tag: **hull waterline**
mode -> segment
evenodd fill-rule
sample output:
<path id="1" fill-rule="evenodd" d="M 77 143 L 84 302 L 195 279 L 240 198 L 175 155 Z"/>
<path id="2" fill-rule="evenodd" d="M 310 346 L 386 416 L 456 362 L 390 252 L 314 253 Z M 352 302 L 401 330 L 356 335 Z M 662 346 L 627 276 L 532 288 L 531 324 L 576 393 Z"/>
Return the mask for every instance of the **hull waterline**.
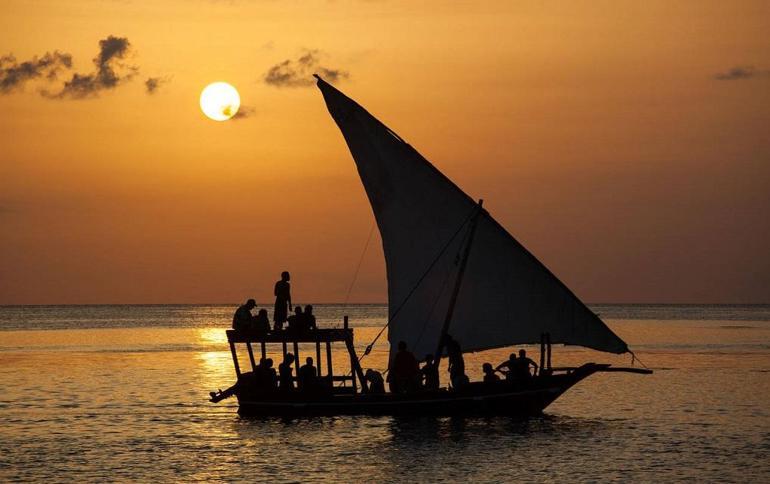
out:
<path id="1" fill-rule="evenodd" d="M 433 392 L 423 392 L 410 395 L 331 395 L 322 397 L 308 398 L 299 393 L 271 398 L 257 398 L 238 393 L 239 414 L 243 416 L 286 416 L 295 417 L 324 415 L 328 416 L 341 415 L 447 416 L 454 415 L 470 415 L 533 416 L 538 415 L 572 386 L 608 365 L 587 364 L 569 373 L 538 377 L 526 382 L 509 383 L 501 382 L 494 384 L 472 383 L 457 391 L 440 390 Z"/>

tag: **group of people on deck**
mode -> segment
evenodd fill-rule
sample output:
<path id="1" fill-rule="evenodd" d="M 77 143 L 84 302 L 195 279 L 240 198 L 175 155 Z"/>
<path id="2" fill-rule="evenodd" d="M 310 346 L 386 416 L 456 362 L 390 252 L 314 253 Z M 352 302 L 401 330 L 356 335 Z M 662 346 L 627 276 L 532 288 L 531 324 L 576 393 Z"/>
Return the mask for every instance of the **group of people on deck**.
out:
<path id="1" fill-rule="evenodd" d="M 539 368 L 537 364 L 527 356 L 525 349 L 520 349 L 517 357 L 516 353 L 511 353 L 508 360 L 504 361 L 495 368 L 489 363 L 484 363 L 482 366 L 484 377 L 483 381 L 486 383 L 493 383 L 501 379 L 496 373 L 498 372 L 502 373 L 507 381 L 521 380 L 525 380 L 537 374 Z M 530 367 L 534 370 L 531 374 Z M 505 367 L 506 371 L 502 371 Z"/>
<path id="2" fill-rule="evenodd" d="M 259 309 L 256 315 L 252 314 L 258 305 L 254 299 L 250 299 L 236 310 L 233 319 L 233 329 L 242 332 L 253 332 L 259 334 L 266 334 L 272 331 L 278 332 L 286 329 L 293 332 L 304 332 L 316 329 L 316 321 L 312 305 L 306 305 L 303 310 L 302 306 L 295 306 L 293 315 L 289 316 L 288 312 L 292 305 L 291 301 L 290 278 L 289 272 L 285 271 L 281 275 L 281 280 L 277 281 L 274 288 L 275 302 L 273 316 L 273 326 L 271 330 L 267 309 Z M 283 328 L 285 323 L 287 327 Z"/>
<path id="3" fill-rule="evenodd" d="M 294 314 L 290 315 L 291 301 L 290 275 L 287 270 L 281 273 L 281 279 L 275 283 L 274 294 L 276 298 L 274 308 L 272 329 L 266 309 L 259 309 L 254 316 L 257 305 L 255 299 L 249 299 L 234 312 L 232 327 L 235 331 L 259 334 L 286 331 L 300 333 L 318 329 L 312 305 L 294 307 Z M 312 357 L 307 357 L 304 365 L 300 366 L 294 353 L 286 353 L 276 372 L 272 358 L 261 358 L 259 363 L 249 375 L 255 388 L 265 391 L 291 392 L 296 390 L 308 392 L 319 390 L 322 386 L 319 374 Z M 296 366 L 296 379 L 294 376 Z"/>
<path id="4" fill-rule="evenodd" d="M 233 318 L 233 330 L 261 334 L 284 331 L 302 333 L 318 329 L 312 305 L 294 307 L 294 314 L 290 315 L 291 299 L 290 274 L 284 270 L 274 289 L 275 300 L 272 329 L 266 308 L 253 313 L 257 306 L 255 299 L 249 299 L 235 311 Z M 278 372 L 273 367 L 274 363 L 271 358 L 262 358 L 251 376 L 255 385 L 265 390 L 292 391 L 316 391 L 324 386 L 311 357 L 306 358 L 305 364 L 301 366 L 292 353 L 286 353 L 283 362 L 278 365 Z M 398 343 L 398 350 L 391 363 L 387 378 L 392 394 L 412 393 L 424 390 L 438 390 L 440 386 L 439 363 L 431 353 L 423 358 L 422 367 L 412 352 L 408 350 L 406 342 L 402 341 Z M 499 373 L 503 375 L 506 381 L 520 381 L 530 378 L 538 373 L 538 365 L 526 355 L 526 350 L 520 349 L 518 356 L 513 352 L 507 360 L 495 367 L 490 363 L 483 363 L 484 384 L 493 384 L 501 380 Z M 444 336 L 441 347 L 446 349 L 451 387 L 457 390 L 470 382 L 465 371 L 465 362 L 460 344 L 450 334 Z M 370 369 L 364 375 L 371 393 L 384 393 L 384 381 L 380 372 Z M 533 367 L 534 373 L 529 372 Z"/>
<path id="5" fill-rule="evenodd" d="M 438 364 L 432 354 L 425 355 L 422 367 L 411 351 L 409 351 L 405 342 L 401 341 L 398 345 L 398 351 L 394 357 L 389 372 L 388 378 L 391 392 L 396 394 L 413 393 L 422 390 L 438 390 L 440 385 Z M 509 359 L 501 363 L 495 368 L 489 363 L 484 363 L 482 367 L 484 374 L 483 382 L 488 385 L 500 381 L 498 372 L 504 375 L 506 381 L 526 380 L 537 374 L 538 365 L 526 355 L 526 351 L 521 349 L 518 356 L 514 353 L 510 354 Z M 465 364 L 460 344 L 449 335 L 444 340 L 449 366 L 449 375 L 452 388 L 459 388 L 469 383 L 469 379 L 465 373 Z M 530 373 L 530 368 L 534 368 L 534 372 Z"/>
<path id="6" fill-rule="evenodd" d="M 255 368 L 251 377 L 256 388 L 266 391 L 292 392 L 296 390 L 307 392 L 315 392 L 322 387 L 320 379 L 312 357 L 307 357 L 305 364 L 296 368 L 296 388 L 294 374 L 297 358 L 291 353 L 286 353 L 283 362 L 278 365 L 278 372 L 273 367 L 273 358 L 261 358 L 259 363 Z"/>

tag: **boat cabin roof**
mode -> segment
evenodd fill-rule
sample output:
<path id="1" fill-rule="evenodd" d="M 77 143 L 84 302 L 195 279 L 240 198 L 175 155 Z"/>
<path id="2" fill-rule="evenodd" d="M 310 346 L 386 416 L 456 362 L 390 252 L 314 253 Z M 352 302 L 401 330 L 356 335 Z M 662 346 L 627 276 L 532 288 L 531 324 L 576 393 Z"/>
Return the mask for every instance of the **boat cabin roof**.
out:
<path id="1" fill-rule="evenodd" d="M 353 330 L 349 328 L 322 328 L 301 332 L 297 332 L 289 330 L 273 331 L 267 333 L 250 331 L 245 331 L 227 330 L 226 332 L 229 343 L 248 343 L 252 342 L 263 343 L 285 343 L 292 342 L 305 343 L 328 342 L 338 342 L 352 341 L 353 337 Z"/>

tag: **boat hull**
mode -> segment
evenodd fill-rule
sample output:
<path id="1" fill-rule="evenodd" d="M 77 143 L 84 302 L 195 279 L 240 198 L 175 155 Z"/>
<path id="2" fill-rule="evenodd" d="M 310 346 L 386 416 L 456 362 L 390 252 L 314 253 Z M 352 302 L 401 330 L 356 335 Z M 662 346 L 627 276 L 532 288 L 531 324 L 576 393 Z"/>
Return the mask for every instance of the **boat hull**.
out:
<path id="1" fill-rule="evenodd" d="M 473 415 L 530 416 L 541 414 L 543 410 L 576 383 L 597 371 L 604 365 L 587 364 L 567 374 L 551 375 L 533 378 L 527 381 L 513 382 L 499 382 L 494 384 L 472 383 L 457 391 L 440 390 L 433 392 L 422 392 L 411 395 L 336 395 L 309 397 L 299 393 L 269 398 L 257 398 L 238 393 L 239 414 L 243 416 L 278 416 L 295 417 L 323 415 L 385 415 L 414 416 L 429 415 L 434 416 Z"/>

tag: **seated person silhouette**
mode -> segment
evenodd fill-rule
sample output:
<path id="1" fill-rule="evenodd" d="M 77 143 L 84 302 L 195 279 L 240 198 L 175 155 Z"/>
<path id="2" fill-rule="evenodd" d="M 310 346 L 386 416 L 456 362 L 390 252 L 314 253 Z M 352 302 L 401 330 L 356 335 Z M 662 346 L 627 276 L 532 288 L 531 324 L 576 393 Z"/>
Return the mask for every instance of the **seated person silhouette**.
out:
<path id="1" fill-rule="evenodd" d="M 434 362 L 433 355 L 429 354 L 425 356 L 424 365 L 420 370 L 420 373 L 423 380 L 423 387 L 427 390 L 437 390 L 439 387 L 439 371 L 438 367 Z"/>
<path id="2" fill-rule="evenodd" d="M 266 358 L 265 361 L 266 386 L 267 386 L 272 390 L 276 390 L 278 381 L 276 371 L 273 367 L 274 362 L 272 358 Z"/>
<path id="3" fill-rule="evenodd" d="M 518 366 L 517 358 L 515 353 L 511 353 L 509 356 L 509 359 L 503 362 L 496 367 L 495 370 L 500 371 L 504 368 L 507 370 L 504 373 L 507 381 L 511 381 L 517 378 Z"/>
<path id="4" fill-rule="evenodd" d="M 375 370 L 371 369 L 367 369 L 365 374 L 365 378 L 368 384 L 369 393 L 374 394 L 384 394 L 385 390 L 384 381 L 381 373 Z"/>
<path id="5" fill-rule="evenodd" d="M 303 313 L 304 317 L 304 325 L 306 330 L 313 330 L 317 329 L 316 320 L 315 316 L 313 314 L 313 305 L 306 305 Z"/>
<path id="6" fill-rule="evenodd" d="M 254 372 L 254 383 L 257 388 L 262 389 L 269 387 L 269 381 L 268 371 L 266 365 L 266 358 L 261 358 L 259 364 L 255 367 Z"/>
<path id="7" fill-rule="evenodd" d="M 400 341 L 398 344 L 398 351 L 393 360 L 389 374 L 390 389 L 392 393 L 405 393 L 415 391 L 419 386 L 419 366 L 415 357 L 407 348 L 406 342 Z"/>
<path id="8" fill-rule="evenodd" d="M 248 299 L 244 304 L 238 307 L 233 316 L 233 329 L 237 331 L 247 331 L 251 330 L 255 319 L 251 312 L 252 309 L 256 307 L 256 301 L 253 299 Z"/>
<path id="9" fill-rule="evenodd" d="M 294 332 L 300 332 L 303 328 L 304 320 L 304 316 L 301 306 L 296 306 L 294 315 L 288 317 L 288 330 Z"/>
<path id="10" fill-rule="evenodd" d="M 525 379 L 529 378 L 533 376 L 530 372 L 530 367 L 534 367 L 534 375 L 536 375 L 538 370 L 538 365 L 532 360 L 526 356 L 526 351 L 523 349 L 519 349 L 519 356 L 517 360 L 516 370 L 517 378 L 521 378 Z"/>
<path id="11" fill-rule="evenodd" d="M 267 334 L 270 330 L 270 324 L 267 310 L 261 309 L 258 313 L 254 321 L 254 329 L 257 333 L 262 334 Z"/>
<path id="12" fill-rule="evenodd" d="M 306 364 L 300 367 L 297 372 L 297 380 L 299 389 L 307 392 L 315 390 L 317 386 L 317 370 L 313 363 L 313 357 L 306 357 Z"/>
<path id="13" fill-rule="evenodd" d="M 500 381 L 499 376 L 495 372 L 491 364 L 487 362 L 482 365 L 482 369 L 484 374 L 483 381 L 486 384 L 491 384 Z"/>

